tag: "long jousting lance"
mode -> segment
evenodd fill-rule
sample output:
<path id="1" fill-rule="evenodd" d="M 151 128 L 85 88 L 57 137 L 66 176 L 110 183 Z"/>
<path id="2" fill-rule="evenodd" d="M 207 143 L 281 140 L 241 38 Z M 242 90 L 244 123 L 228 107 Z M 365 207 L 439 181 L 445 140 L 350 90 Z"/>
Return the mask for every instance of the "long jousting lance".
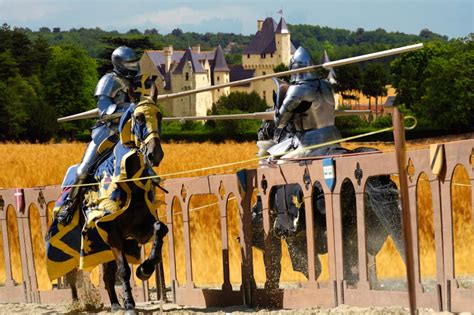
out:
<path id="1" fill-rule="evenodd" d="M 350 64 L 400 54 L 406 52 L 414 51 L 423 48 L 423 43 L 411 45 L 367 54 L 328 62 L 322 64 L 305 67 L 297 69 L 274 73 L 250 78 L 201 88 L 174 93 L 158 95 L 157 101 L 162 101 L 170 99 L 182 97 L 223 88 L 250 83 L 255 81 L 269 79 L 307 72 L 313 71 L 320 68 L 329 69 Z M 182 120 L 194 120 L 227 119 L 272 119 L 273 112 L 260 112 L 258 113 L 227 115 L 227 118 L 218 118 L 218 116 L 184 117 L 165 117 L 163 121 Z M 96 118 L 100 116 L 98 108 L 58 119 L 58 122 L 64 122 L 83 119 Z M 335 116 L 348 115 L 368 114 L 368 111 L 335 111 Z M 239 118 L 243 116 L 244 118 Z"/>

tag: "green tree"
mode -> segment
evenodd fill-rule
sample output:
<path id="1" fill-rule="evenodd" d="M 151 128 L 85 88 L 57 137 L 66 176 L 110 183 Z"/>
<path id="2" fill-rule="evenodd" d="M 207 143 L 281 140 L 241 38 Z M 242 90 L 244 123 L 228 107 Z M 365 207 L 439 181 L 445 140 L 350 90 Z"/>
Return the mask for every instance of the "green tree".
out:
<path id="1" fill-rule="evenodd" d="M 242 55 L 240 54 L 229 53 L 225 54 L 225 59 L 228 65 L 238 65 L 242 64 Z"/>
<path id="2" fill-rule="evenodd" d="M 95 60 L 89 57 L 85 51 L 75 46 L 67 45 L 69 46 L 57 46 L 52 48 L 52 57 L 45 72 L 44 82 L 45 96 L 48 102 L 56 112 L 58 116 L 65 116 L 91 109 L 95 107 L 95 101 L 93 95 L 98 78 Z M 70 137 L 74 137 L 76 132 L 87 127 L 88 122 L 75 122 L 73 123 L 65 123 L 60 125 L 60 131 Z"/>
<path id="3" fill-rule="evenodd" d="M 425 79 L 423 82 L 424 94 L 419 103 L 414 106 L 415 111 L 420 115 L 434 127 L 438 129 L 463 131 L 464 130 L 474 130 L 474 44 L 472 36 L 465 42 L 458 41 L 448 44 L 448 50 L 441 56 L 432 57 L 424 73 Z"/>
<path id="4" fill-rule="evenodd" d="M 6 50 L 8 51 L 0 52 L 0 81 L 6 82 L 8 79 L 16 76 L 19 75 L 18 63 L 17 63 L 12 54 L 10 50 Z"/>
<path id="5" fill-rule="evenodd" d="M 26 137 L 29 141 L 34 142 L 38 141 L 41 142 L 47 142 L 54 136 L 58 128 L 57 115 L 55 110 L 45 99 L 43 86 L 37 76 L 33 76 L 27 80 L 29 84 L 33 89 L 35 94 L 29 103 L 26 110 L 28 117 L 28 130 Z"/>
<path id="6" fill-rule="evenodd" d="M 336 77 L 337 82 L 335 86 L 335 91 L 342 93 L 345 98 L 351 97 L 351 93 L 347 94 L 347 92 L 357 92 L 361 91 L 362 87 L 362 75 L 360 67 L 358 64 L 349 64 L 351 65 L 346 65 L 335 69 Z"/>
<path id="7" fill-rule="evenodd" d="M 434 51 L 432 45 L 425 45 L 425 47 L 421 50 L 400 55 L 400 56 L 391 63 L 392 83 L 393 87 L 397 90 L 397 94 L 394 104 L 403 105 L 408 109 L 411 109 L 413 105 L 418 103 L 424 93 L 423 84 L 423 80 L 425 76 L 424 72 Z"/>
<path id="8" fill-rule="evenodd" d="M 33 41 L 32 46 L 32 53 L 30 59 L 32 69 L 32 73 L 36 74 L 41 76 L 45 69 L 48 63 L 51 58 L 51 50 L 49 49 L 49 45 L 44 37 L 40 36 Z"/>
<path id="9" fill-rule="evenodd" d="M 6 83 L 0 80 L 0 141 L 8 140 L 9 120 L 7 109 L 7 97 L 6 90 L 7 92 L 7 87 Z"/>
<path id="10" fill-rule="evenodd" d="M 473 76 L 474 72 L 473 53 L 473 34 L 464 39 L 451 41 L 447 43 L 440 41 L 428 43 L 422 50 L 404 55 L 391 63 L 392 69 L 393 84 L 397 91 L 396 103 L 403 105 L 414 113 L 418 120 L 420 125 L 432 128 L 446 130 L 472 130 L 474 125 L 473 98 Z"/>
<path id="11" fill-rule="evenodd" d="M 279 64 L 273 68 L 273 69 L 275 73 L 282 72 L 290 70 L 289 69 L 285 64 L 281 63 Z M 289 83 L 290 81 L 290 76 L 284 76 L 279 78 Z"/>
<path id="12" fill-rule="evenodd" d="M 371 98 L 374 97 L 375 99 L 375 111 L 377 114 L 378 97 L 386 95 L 387 91 L 386 86 L 388 83 L 388 73 L 383 64 L 378 62 L 370 62 L 366 67 L 363 72 L 362 77 L 362 93 L 369 98 L 369 110 L 371 110 Z"/>
<path id="13" fill-rule="evenodd" d="M 6 116 L 7 124 L 4 131 L 6 139 L 15 140 L 20 140 L 24 139 L 29 128 L 27 125 L 28 119 L 28 105 L 37 101 L 36 94 L 34 90 L 25 79 L 19 76 L 14 76 L 16 77 L 9 78 L 4 86 L 2 101 L 3 105 L 2 114 Z"/>
<path id="14" fill-rule="evenodd" d="M 213 106 L 211 112 L 212 115 L 238 114 L 243 113 L 248 113 L 265 111 L 268 108 L 264 100 L 255 92 L 250 93 L 240 92 L 233 92 L 228 95 L 220 97 L 218 101 Z M 208 127 L 213 127 L 221 131 L 223 134 L 230 135 L 242 134 L 252 130 L 256 131 L 260 125 L 260 121 L 252 120 L 227 120 L 223 121 L 209 121 L 207 124 Z"/>
<path id="15" fill-rule="evenodd" d="M 212 110 L 212 114 L 219 114 L 219 111 L 224 109 L 233 110 L 238 110 L 243 113 L 247 113 L 263 111 L 268 108 L 265 102 L 255 91 L 250 93 L 240 92 L 233 92 L 225 96 L 220 97 L 218 101 L 213 105 Z"/>

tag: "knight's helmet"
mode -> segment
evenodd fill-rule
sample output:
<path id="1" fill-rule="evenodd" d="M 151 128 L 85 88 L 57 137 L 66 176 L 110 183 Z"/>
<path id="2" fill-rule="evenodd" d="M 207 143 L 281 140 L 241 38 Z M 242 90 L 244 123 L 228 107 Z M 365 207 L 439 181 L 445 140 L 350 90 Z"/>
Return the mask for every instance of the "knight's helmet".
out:
<path id="1" fill-rule="evenodd" d="M 131 80 L 138 74 L 140 70 L 139 59 L 135 53 L 131 48 L 125 46 L 121 46 L 113 51 L 111 58 L 112 63 L 114 67 L 114 71 L 122 75 L 128 79 Z"/>
<path id="2" fill-rule="evenodd" d="M 295 52 L 293 56 L 290 61 L 290 70 L 294 70 L 314 65 L 310 54 L 304 47 L 300 46 Z M 314 72 L 305 72 L 303 73 L 293 74 L 290 79 L 290 83 L 296 83 L 302 81 L 312 80 L 317 79 L 317 77 Z"/>

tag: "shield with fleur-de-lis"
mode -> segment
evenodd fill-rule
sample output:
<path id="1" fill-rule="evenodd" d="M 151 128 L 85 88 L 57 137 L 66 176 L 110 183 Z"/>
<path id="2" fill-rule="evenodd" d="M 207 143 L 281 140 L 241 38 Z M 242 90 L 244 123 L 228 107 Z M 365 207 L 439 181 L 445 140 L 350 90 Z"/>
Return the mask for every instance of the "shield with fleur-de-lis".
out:
<path id="1" fill-rule="evenodd" d="M 324 179 L 330 191 L 332 192 L 335 186 L 336 181 L 335 176 L 335 162 L 333 158 L 325 158 L 327 159 L 323 159 L 322 164 L 323 162 L 323 173 Z"/>

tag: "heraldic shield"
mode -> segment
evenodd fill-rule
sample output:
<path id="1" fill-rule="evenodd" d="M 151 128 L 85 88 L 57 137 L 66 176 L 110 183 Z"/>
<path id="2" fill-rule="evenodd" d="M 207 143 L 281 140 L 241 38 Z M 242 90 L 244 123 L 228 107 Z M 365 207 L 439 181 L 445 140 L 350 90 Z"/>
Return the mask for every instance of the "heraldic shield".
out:
<path id="1" fill-rule="evenodd" d="M 330 191 L 332 192 L 334 188 L 336 183 L 335 174 L 335 162 L 333 158 L 326 158 L 322 160 L 323 164 L 323 171 L 324 179 Z"/>

